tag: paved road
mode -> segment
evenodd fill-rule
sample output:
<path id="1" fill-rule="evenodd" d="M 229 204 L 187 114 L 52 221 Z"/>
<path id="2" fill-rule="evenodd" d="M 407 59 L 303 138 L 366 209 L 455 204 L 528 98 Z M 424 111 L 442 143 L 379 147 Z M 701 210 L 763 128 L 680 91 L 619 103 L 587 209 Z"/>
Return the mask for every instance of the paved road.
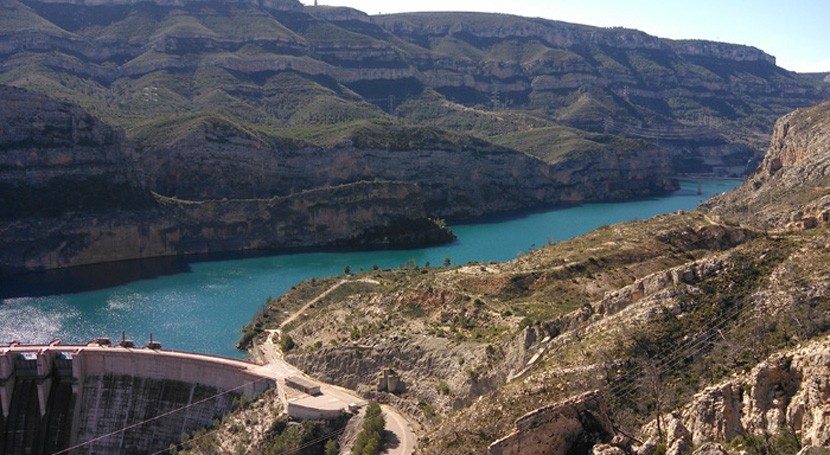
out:
<path id="1" fill-rule="evenodd" d="M 386 430 L 394 434 L 397 441 L 396 446 L 388 448 L 384 453 L 391 455 L 409 455 L 414 452 L 416 441 L 410 425 L 406 419 L 395 409 L 386 405 L 381 406 L 386 422 Z"/>
<path id="2" fill-rule="evenodd" d="M 259 348 L 267 364 L 263 367 L 279 377 L 280 398 L 287 410 L 287 400 L 284 389 L 285 385 L 284 378 L 290 376 L 307 376 L 295 367 L 286 362 L 274 340 L 274 335 L 280 337 L 282 328 L 297 318 L 311 306 L 344 284 L 351 282 L 353 280 L 341 280 L 325 291 L 307 303 L 300 309 L 280 324 L 279 328 L 267 330 L 269 334 L 265 342 Z M 382 409 L 386 419 L 386 429 L 394 435 L 395 446 L 388 449 L 385 453 L 392 455 L 411 455 L 414 451 L 416 439 L 409 423 L 395 408 L 383 404 Z M 321 395 L 308 400 L 304 400 L 304 404 L 319 403 L 323 406 L 331 406 L 332 402 L 342 403 L 343 408 L 351 403 L 365 404 L 366 402 L 353 391 L 337 386 L 320 382 L 312 378 L 308 378 L 321 385 Z M 379 283 L 370 279 L 354 280 L 376 284 Z"/>

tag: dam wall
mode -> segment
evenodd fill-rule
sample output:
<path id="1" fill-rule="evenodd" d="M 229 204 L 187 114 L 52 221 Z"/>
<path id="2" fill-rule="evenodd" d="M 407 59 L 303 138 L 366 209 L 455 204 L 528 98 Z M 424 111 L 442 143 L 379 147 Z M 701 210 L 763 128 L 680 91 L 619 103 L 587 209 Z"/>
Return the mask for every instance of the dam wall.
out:
<path id="1" fill-rule="evenodd" d="M 27 346 L 13 343 L 0 349 L 0 455 L 23 454 L 49 454 L 63 451 L 73 454 L 140 454 L 157 452 L 180 440 L 182 435 L 206 427 L 233 408 L 235 400 L 244 395 L 250 398 L 276 385 L 276 377 L 265 369 L 250 363 L 232 359 L 198 354 L 92 343 L 85 345 L 63 345 L 55 342 L 49 345 Z"/>

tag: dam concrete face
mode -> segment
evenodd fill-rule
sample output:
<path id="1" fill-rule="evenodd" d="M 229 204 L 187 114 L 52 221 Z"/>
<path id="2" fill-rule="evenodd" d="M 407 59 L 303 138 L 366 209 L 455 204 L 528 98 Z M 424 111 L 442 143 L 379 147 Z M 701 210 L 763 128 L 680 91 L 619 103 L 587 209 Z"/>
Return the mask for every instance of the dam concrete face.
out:
<path id="1" fill-rule="evenodd" d="M 244 395 L 250 398 L 276 385 L 276 378 L 266 370 L 251 363 L 220 357 L 155 349 L 107 346 L 97 343 L 82 345 L 63 345 L 56 342 L 49 345 L 29 346 L 13 343 L 0 349 L 0 455 L 69 453 L 74 454 L 141 454 L 157 452 L 180 440 L 182 435 L 205 427 L 232 409 L 235 400 Z"/>

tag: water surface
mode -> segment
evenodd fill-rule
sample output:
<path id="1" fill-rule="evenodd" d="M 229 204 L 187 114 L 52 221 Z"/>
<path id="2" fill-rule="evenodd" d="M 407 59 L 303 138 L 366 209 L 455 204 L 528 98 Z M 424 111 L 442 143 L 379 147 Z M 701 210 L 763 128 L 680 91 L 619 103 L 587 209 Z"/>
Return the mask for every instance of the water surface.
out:
<path id="1" fill-rule="evenodd" d="M 607 224 L 650 217 L 659 214 L 693 209 L 704 200 L 738 186 L 740 182 L 732 180 L 702 181 L 702 194 L 697 195 L 697 182 L 681 182 L 681 189 L 666 197 L 630 202 L 594 204 L 550 210 L 452 227 L 459 240 L 449 245 L 405 250 L 310 252 L 238 259 L 198 261 L 179 258 L 156 261 L 137 261 L 91 267 L 60 274 L 31 274 L 0 285 L 6 287 L 0 295 L 15 296 L 0 299 L 0 345 L 15 340 L 27 343 L 46 342 L 58 337 L 65 343 L 84 342 L 102 335 L 120 340 L 122 330 L 139 344 L 145 344 L 151 333 L 165 348 L 239 357 L 244 355 L 233 348 L 242 328 L 261 307 L 268 296 L 276 297 L 302 280 L 340 274 L 348 264 L 352 270 L 369 269 L 375 264 L 382 268 L 395 267 L 412 260 L 419 264 L 441 265 L 446 257 L 456 264 L 508 260 L 529 249 L 576 236 Z M 134 277 L 133 281 L 115 286 L 125 276 Z M 92 291 L 75 292 L 86 288 L 100 288 Z"/>

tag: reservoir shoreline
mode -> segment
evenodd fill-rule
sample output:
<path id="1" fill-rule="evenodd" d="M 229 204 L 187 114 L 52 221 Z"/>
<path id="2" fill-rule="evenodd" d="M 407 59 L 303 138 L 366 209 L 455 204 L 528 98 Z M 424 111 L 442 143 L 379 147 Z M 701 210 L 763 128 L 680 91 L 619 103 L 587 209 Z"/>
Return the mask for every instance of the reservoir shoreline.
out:
<path id="1" fill-rule="evenodd" d="M 140 261 L 92 266 L 87 269 L 70 269 L 62 277 L 49 273 L 20 275 L 2 284 L 3 294 L 15 297 L 0 297 L 0 344 L 16 340 L 26 343 L 43 343 L 59 337 L 65 342 L 84 342 L 99 336 L 119 337 L 122 329 L 139 343 L 151 334 L 168 348 L 215 354 L 239 358 L 245 355 L 234 348 L 242 327 L 251 320 L 267 298 L 275 298 L 303 280 L 341 274 L 347 265 L 353 271 L 398 267 L 405 264 L 440 266 L 447 260 L 452 264 L 509 260 L 531 249 L 579 235 L 607 224 L 648 218 L 655 215 L 693 209 L 702 201 L 738 186 L 740 182 L 721 179 L 704 181 L 702 195 L 697 195 L 697 181 L 681 181 L 681 189 L 666 197 L 618 203 L 593 204 L 514 214 L 508 219 L 488 219 L 452 227 L 459 239 L 450 244 L 415 249 L 319 250 L 216 260 L 210 255 L 207 261 L 192 257 L 177 257 L 158 263 Z"/>

